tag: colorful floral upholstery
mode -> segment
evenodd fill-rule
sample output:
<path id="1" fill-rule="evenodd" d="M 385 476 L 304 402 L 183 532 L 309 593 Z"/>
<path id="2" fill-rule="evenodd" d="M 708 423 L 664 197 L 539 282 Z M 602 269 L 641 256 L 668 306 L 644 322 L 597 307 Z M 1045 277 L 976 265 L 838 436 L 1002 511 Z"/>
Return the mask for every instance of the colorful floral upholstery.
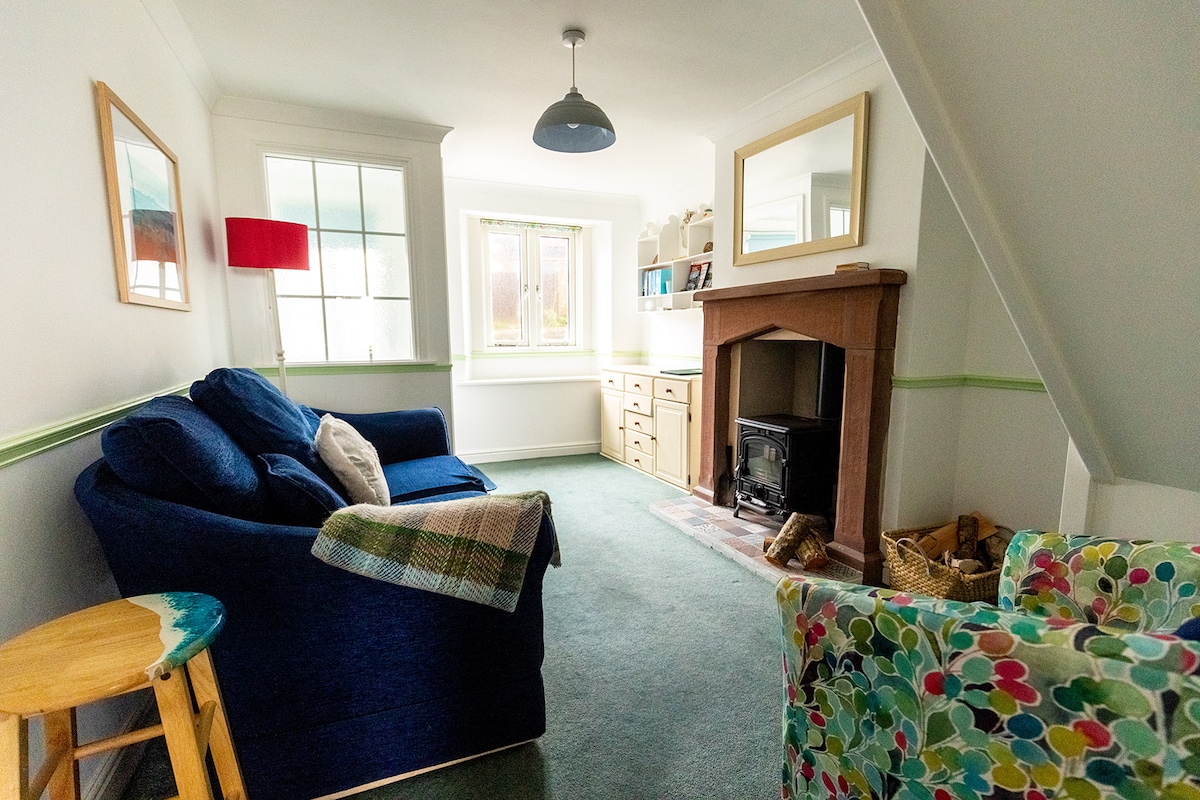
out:
<path id="1" fill-rule="evenodd" d="M 1157 561 L 1144 543 L 1116 543 L 1019 533 L 1008 553 L 1001 590 L 1010 608 L 949 601 L 814 578 L 781 580 L 776 590 L 783 628 L 785 686 L 783 798 L 901 798 L 905 800 L 1061 799 L 1081 800 L 1200 799 L 1200 644 L 1159 632 L 1137 632 L 1065 617 L 1063 608 L 1086 608 L 1130 626 L 1132 614 L 1113 611 L 1141 596 L 1148 601 L 1139 619 L 1171 624 L 1192 612 L 1193 581 L 1197 552 L 1189 545 L 1158 545 Z M 1020 610 L 1031 596 L 1031 607 L 1052 609 L 1048 617 Z M 1047 590 L 1074 600 L 1073 604 L 1042 596 Z"/>
<path id="2" fill-rule="evenodd" d="M 1008 549 L 1000 580 L 1000 606 L 1054 619 L 1081 620 L 1130 631 L 1174 631 L 1186 620 L 1200 616 L 1200 544 L 1096 539 L 1024 530 L 1016 535 Z"/>

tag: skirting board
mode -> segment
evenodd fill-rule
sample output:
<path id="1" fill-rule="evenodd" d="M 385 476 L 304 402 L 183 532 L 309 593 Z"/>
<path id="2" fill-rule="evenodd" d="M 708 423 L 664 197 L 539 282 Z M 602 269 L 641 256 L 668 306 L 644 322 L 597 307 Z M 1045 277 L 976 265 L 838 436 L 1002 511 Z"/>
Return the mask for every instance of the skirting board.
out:
<path id="1" fill-rule="evenodd" d="M 456 451 L 456 455 L 464 461 L 471 464 L 518 460 L 598 453 L 600 449 L 600 442 L 591 442 L 512 449 L 484 451 Z"/>
<path id="2" fill-rule="evenodd" d="M 446 767 L 461 763 L 534 742 L 536 738 L 494 749 L 489 751 L 425 768 L 412 771 L 406 773 L 359 786 L 339 792 L 319 797 L 313 800 L 336 800 L 423 774 Z"/>

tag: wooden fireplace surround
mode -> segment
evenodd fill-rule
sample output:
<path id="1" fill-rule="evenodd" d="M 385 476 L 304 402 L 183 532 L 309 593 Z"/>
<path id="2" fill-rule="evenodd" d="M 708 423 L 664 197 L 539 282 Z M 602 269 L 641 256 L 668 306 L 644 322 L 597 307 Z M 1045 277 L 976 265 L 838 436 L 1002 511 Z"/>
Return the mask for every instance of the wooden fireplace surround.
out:
<path id="1" fill-rule="evenodd" d="M 864 584 L 881 585 L 883 564 L 879 548 L 885 447 L 891 411 L 891 391 L 900 286 L 908 279 L 904 271 L 883 269 L 851 272 L 696 292 L 696 299 L 703 302 L 704 354 L 700 476 L 694 495 L 713 504 L 732 505 L 732 472 L 730 440 L 732 346 L 780 328 L 840 346 L 846 350 L 844 395 L 835 532 L 828 548 L 832 557 L 862 572 Z"/>

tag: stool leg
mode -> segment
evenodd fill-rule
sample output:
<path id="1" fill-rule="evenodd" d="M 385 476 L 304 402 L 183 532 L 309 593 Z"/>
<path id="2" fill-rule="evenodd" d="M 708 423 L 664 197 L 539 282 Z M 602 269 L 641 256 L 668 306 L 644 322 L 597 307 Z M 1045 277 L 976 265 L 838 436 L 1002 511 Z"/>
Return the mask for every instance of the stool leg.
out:
<path id="1" fill-rule="evenodd" d="M 188 686 L 186 669 L 182 667 L 155 680 L 153 685 L 180 800 L 212 800 L 211 788 L 205 763 L 197 744 L 191 693 Z"/>
<path id="2" fill-rule="evenodd" d="M 28 772 L 27 721 L 19 715 L 0 713 L 0 800 L 23 800 L 28 788 Z"/>
<path id="3" fill-rule="evenodd" d="M 64 710 L 47 713 L 44 717 L 44 730 L 47 755 L 61 752 L 65 754 L 50 779 L 48 786 L 50 800 L 80 800 L 79 765 L 73 754 L 77 744 L 76 713 L 74 707 Z"/>
<path id="4" fill-rule="evenodd" d="M 230 733 L 226 716 L 210 654 L 207 649 L 194 656 L 186 665 L 198 706 L 202 706 L 208 702 L 214 702 L 216 707 L 210 737 L 210 748 L 224 800 L 245 800 L 246 792 Z"/>

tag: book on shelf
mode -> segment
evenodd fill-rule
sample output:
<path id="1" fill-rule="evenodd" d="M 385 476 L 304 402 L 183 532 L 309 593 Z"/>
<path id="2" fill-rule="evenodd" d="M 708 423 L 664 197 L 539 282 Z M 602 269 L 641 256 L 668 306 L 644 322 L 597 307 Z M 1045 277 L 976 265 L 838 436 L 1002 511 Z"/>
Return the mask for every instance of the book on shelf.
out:
<path id="1" fill-rule="evenodd" d="M 699 288 L 711 288 L 713 279 L 712 262 L 705 262 L 702 266 L 702 272 L 699 283 Z"/>
<path id="2" fill-rule="evenodd" d="M 694 263 L 690 265 L 688 277 L 684 287 L 684 291 L 690 291 L 700 288 L 703 277 L 703 271 L 704 263 Z"/>
<path id="3" fill-rule="evenodd" d="M 858 261 L 836 265 L 835 269 L 835 273 L 840 272 L 848 272 L 853 271 L 870 270 L 870 262 Z"/>

